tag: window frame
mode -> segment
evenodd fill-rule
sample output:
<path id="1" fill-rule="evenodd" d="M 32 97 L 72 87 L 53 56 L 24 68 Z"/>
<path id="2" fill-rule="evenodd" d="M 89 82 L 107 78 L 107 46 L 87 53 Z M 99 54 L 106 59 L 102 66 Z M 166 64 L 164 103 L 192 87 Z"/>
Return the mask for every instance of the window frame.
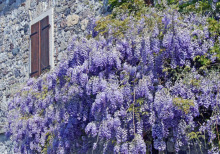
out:
<path id="1" fill-rule="evenodd" d="M 38 22 L 39 22 L 43 19 L 48 16 L 49 18 L 49 22 L 50 26 L 49 31 L 49 61 L 50 69 L 53 69 L 54 67 L 54 21 L 53 16 L 54 12 L 53 8 L 51 8 L 34 19 L 30 21 L 29 28 L 29 33 L 31 36 L 31 26 Z M 29 69 L 28 74 L 29 78 L 31 78 L 30 73 L 32 73 L 31 66 L 31 39 L 30 37 L 29 46 Z"/>

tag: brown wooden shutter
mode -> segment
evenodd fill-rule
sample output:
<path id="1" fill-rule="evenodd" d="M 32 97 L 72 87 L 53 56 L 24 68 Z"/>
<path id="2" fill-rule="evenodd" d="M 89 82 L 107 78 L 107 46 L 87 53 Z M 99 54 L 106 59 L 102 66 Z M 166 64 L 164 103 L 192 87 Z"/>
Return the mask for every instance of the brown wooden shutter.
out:
<path id="1" fill-rule="evenodd" d="M 35 23 L 35 24 L 31 26 L 31 37 L 30 35 L 31 39 L 31 72 L 30 76 L 33 77 L 38 77 L 40 72 L 39 71 L 39 34 L 40 36 L 39 31 L 40 25 L 39 27 L 39 22 Z"/>
<path id="2" fill-rule="evenodd" d="M 40 55 L 40 73 L 46 69 L 49 69 L 50 65 L 49 67 L 49 29 L 50 27 L 49 22 L 49 18 L 48 16 L 46 17 L 40 21 L 41 33 L 40 42 L 41 46 Z"/>

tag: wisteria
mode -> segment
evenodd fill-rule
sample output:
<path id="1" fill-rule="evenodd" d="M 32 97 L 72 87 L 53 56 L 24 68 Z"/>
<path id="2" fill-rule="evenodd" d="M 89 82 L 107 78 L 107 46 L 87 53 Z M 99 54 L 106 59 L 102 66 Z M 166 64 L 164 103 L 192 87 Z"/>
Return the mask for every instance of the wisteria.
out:
<path id="1" fill-rule="evenodd" d="M 128 28 L 124 32 L 123 38 L 112 35 L 110 30 L 108 35 L 95 39 L 99 32 L 95 31 L 95 24 L 93 20 L 88 29 L 93 38 L 77 40 L 75 37 L 68 48 L 68 59 L 64 59 L 54 70 L 36 79 L 31 78 L 23 88 L 10 100 L 8 108 L 8 118 L 7 135 L 14 140 L 16 153 L 107 153 L 139 154 L 156 150 L 163 151 L 167 149 L 167 140 L 173 143 L 174 151 L 178 152 L 183 146 L 192 146 L 193 142 L 201 143 L 197 140 L 203 140 L 210 143 L 206 150 L 210 153 L 218 153 L 220 124 L 219 108 L 220 104 L 220 75 L 218 71 L 201 70 L 194 57 L 203 56 L 212 61 L 210 65 L 220 65 L 217 57 L 213 58 L 214 53 L 209 52 L 218 41 L 208 32 L 206 18 L 193 14 L 186 16 L 182 16 L 173 9 L 162 13 L 151 7 L 151 14 L 146 14 L 137 22 L 132 15 L 125 15 L 121 20 L 129 19 Z M 153 14 L 157 14 L 161 21 L 153 20 Z M 153 21 L 153 28 L 150 29 L 147 21 Z M 171 71 L 182 69 L 180 73 L 176 74 Z M 196 139 L 194 133 L 203 136 Z M 141 26 L 133 26 L 135 22 Z M 203 29 L 199 28 L 202 24 Z"/>

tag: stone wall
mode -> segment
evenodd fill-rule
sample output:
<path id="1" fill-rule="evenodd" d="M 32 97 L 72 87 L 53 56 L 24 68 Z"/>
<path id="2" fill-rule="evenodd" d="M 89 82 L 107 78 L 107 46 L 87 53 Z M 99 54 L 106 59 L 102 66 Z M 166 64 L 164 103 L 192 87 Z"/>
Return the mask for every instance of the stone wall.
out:
<path id="1" fill-rule="evenodd" d="M 65 57 L 65 52 L 69 43 L 72 39 L 73 36 L 83 37 L 87 34 L 86 27 L 92 16 L 98 17 L 101 13 L 102 9 L 102 4 L 96 0 L 0 0 L 0 153 L 11 153 L 7 145 L 11 145 L 5 140 L 3 133 L 5 133 L 4 126 L 7 121 L 5 114 L 7 107 L 7 101 L 11 94 L 23 83 L 29 78 L 29 69 L 30 61 L 29 63 L 30 41 L 30 22 L 49 9 L 53 8 L 54 12 L 53 16 L 54 18 L 54 47 L 53 51 L 54 57 L 54 62 L 55 66 L 58 64 L 62 57 Z"/>

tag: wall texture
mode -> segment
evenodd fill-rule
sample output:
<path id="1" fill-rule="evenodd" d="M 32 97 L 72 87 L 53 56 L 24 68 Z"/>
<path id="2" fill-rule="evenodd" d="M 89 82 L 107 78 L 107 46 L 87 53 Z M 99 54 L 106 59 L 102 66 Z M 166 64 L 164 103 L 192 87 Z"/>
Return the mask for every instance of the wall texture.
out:
<path id="1" fill-rule="evenodd" d="M 54 32 L 54 42 L 53 57 L 55 66 L 58 64 L 62 57 L 65 57 L 65 52 L 67 48 L 69 42 L 72 40 L 73 36 L 84 37 L 87 33 L 86 28 L 88 23 L 91 19 L 91 17 L 101 15 L 102 9 L 102 4 L 97 1 L 99 0 L 0 0 L 0 153 L 2 154 L 7 153 L 11 153 L 11 144 L 10 140 L 6 140 L 4 134 L 4 126 L 7 121 L 5 112 L 7 108 L 7 101 L 11 94 L 18 89 L 19 85 L 25 81 L 29 78 L 29 69 L 30 61 L 29 63 L 30 41 L 30 22 L 50 9 L 53 8 Z"/>

